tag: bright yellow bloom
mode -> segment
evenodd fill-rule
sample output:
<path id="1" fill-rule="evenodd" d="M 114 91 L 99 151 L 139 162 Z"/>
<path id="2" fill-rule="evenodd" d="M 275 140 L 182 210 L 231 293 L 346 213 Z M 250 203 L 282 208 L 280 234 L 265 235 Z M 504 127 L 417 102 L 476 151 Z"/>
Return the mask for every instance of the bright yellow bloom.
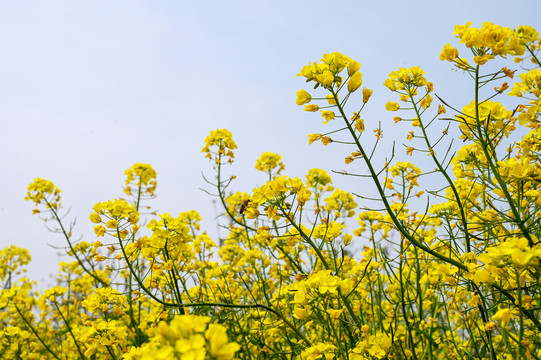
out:
<path id="1" fill-rule="evenodd" d="M 255 168 L 260 171 L 264 172 L 268 172 L 277 168 L 278 169 L 276 173 L 278 175 L 286 168 L 282 161 L 282 157 L 278 154 L 274 153 L 266 152 L 260 156 L 256 162 Z"/>
<path id="2" fill-rule="evenodd" d="M 445 114 L 446 112 L 445 106 L 444 108 L 442 105 L 438 105 L 438 110 L 437 114 L 439 115 L 441 114 Z"/>
<path id="3" fill-rule="evenodd" d="M 360 65 L 344 55 L 337 52 L 329 54 L 325 54 L 321 60 L 321 64 L 317 62 L 313 64 L 311 63 L 307 66 L 305 66 L 297 76 L 303 76 L 307 78 L 307 81 L 314 81 L 325 88 L 331 88 L 333 85 L 340 86 L 342 81 L 342 76 L 338 76 L 348 65 L 352 65 L 348 71 L 351 72 L 350 76 L 354 74 Z"/>
<path id="4" fill-rule="evenodd" d="M 312 187 L 316 187 L 320 185 L 322 186 L 326 186 L 332 183 L 330 175 L 325 171 L 325 170 L 313 168 L 315 169 L 310 169 L 307 175 L 306 176 L 307 182 L 307 186 Z"/>
<path id="5" fill-rule="evenodd" d="M 464 106 L 462 115 L 455 116 L 459 123 L 459 127 L 462 132 L 461 139 L 471 139 L 475 137 L 478 132 L 477 125 L 482 126 L 491 136 L 496 134 L 508 136 L 515 128 L 512 117 L 512 112 L 503 107 L 500 102 L 487 101 L 477 104 L 474 100 L 468 105 Z M 476 122 L 477 113 L 479 117 L 479 123 Z"/>
<path id="6" fill-rule="evenodd" d="M 104 236 L 106 230 L 105 229 L 102 225 L 98 225 L 94 227 L 94 231 L 96 235 L 97 236 Z"/>
<path id="7" fill-rule="evenodd" d="M 297 202 L 301 208 L 302 207 L 303 207 L 308 200 L 310 200 L 311 196 L 311 191 L 303 186 L 302 188 L 297 191 Z"/>
<path id="8" fill-rule="evenodd" d="M 503 326 L 504 325 L 505 326 L 509 321 L 511 316 L 511 312 L 510 309 L 506 308 L 504 309 L 502 309 L 498 310 L 492 318 L 494 320 L 500 320 Z"/>
<path id="9" fill-rule="evenodd" d="M 305 105 L 304 110 L 310 112 L 315 112 L 319 110 L 319 106 L 316 104 L 307 104 L 309 105 Z"/>
<path id="10" fill-rule="evenodd" d="M 235 343 L 230 343 L 227 336 L 225 327 L 219 324 L 210 324 L 208 328 L 205 333 L 205 337 L 207 340 L 210 354 L 217 360 L 229 360 L 233 359 L 236 353 L 240 348 L 239 344 Z"/>
<path id="11" fill-rule="evenodd" d="M 465 58 L 458 58 L 455 60 L 455 64 L 459 69 L 466 70 L 470 67 L 470 66 L 468 62 Z"/>
<path id="12" fill-rule="evenodd" d="M 305 320 L 309 319 L 310 313 L 310 307 L 295 307 L 293 311 L 293 317 L 300 320 Z"/>
<path id="13" fill-rule="evenodd" d="M 336 320 L 338 319 L 343 312 L 345 310 L 341 309 L 337 310 L 333 309 L 327 309 L 326 312 L 330 315 L 331 319 Z"/>
<path id="14" fill-rule="evenodd" d="M 321 140 L 324 146 L 325 144 L 325 146 L 332 142 L 334 141 L 329 137 L 327 136 L 323 136 Z"/>
<path id="15" fill-rule="evenodd" d="M 420 104 L 423 109 L 427 109 L 431 104 L 433 100 L 433 99 L 430 94 L 428 94 L 421 100 Z"/>
<path id="16" fill-rule="evenodd" d="M 391 111 L 396 111 L 400 109 L 400 107 L 398 103 L 394 102 L 388 101 L 385 106 L 386 110 Z"/>
<path id="17" fill-rule="evenodd" d="M 332 94 L 330 94 L 326 96 L 326 98 L 328 102 L 329 105 L 337 105 L 335 98 Z"/>
<path id="18" fill-rule="evenodd" d="M 335 358 L 334 352 L 337 350 L 336 346 L 329 344 L 319 343 L 307 349 L 302 351 L 300 355 L 300 359 L 305 360 L 312 360 L 321 359 L 330 360 Z"/>
<path id="19" fill-rule="evenodd" d="M 45 203 L 49 209 L 57 209 L 61 207 L 60 198 L 60 189 L 56 187 L 52 181 L 39 178 L 36 178 L 27 188 L 28 191 L 25 200 L 31 200 L 37 205 Z"/>
<path id="20" fill-rule="evenodd" d="M 359 132 L 363 132 L 365 131 L 365 127 L 364 120 L 362 119 L 357 119 L 355 122 L 355 129 Z"/>
<path id="21" fill-rule="evenodd" d="M 352 76 L 360 70 L 361 65 L 359 62 L 355 61 L 351 61 L 347 69 L 348 71 L 348 76 L 352 77 Z"/>
<path id="22" fill-rule="evenodd" d="M 373 94 L 373 90 L 367 88 L 363 88 L 363 103 L 367 103 L 369 99 L 372 95 Z"/>
<path id="23" fill-rule="evenodd" d="M 111 219 L 106 222 L 105 226 L 110 229 L 116 229 L 118 225 L 118 224 L 117 220 L 113 219 Z"/>
<path id="24" fill-rule="evenodd" d="M 524 38 L 520 31 L 514 31 L 509 28 L 496 25 L 490 22 L 485 22 L 480 29 L 471 27 L 472 22 L 468 22 L 465 26 L 459 25 L 455 26 L 454 34 L 460 39 L 460 42 L 465 44 L 469 48 L 474 48 L 487 55 L 500 56 L 512 55 L 517 56 L 523 55 L 525 51 Z"/>
<path id="25" fill-rule="evenodd" d="M 303 105 L 310 102 L 311 100 L 311 95 L 306 91 L 302 89 L 297 91 L 297 95 L 296 104 L 299 105 Z"/>
<path id="26" fill-rule="evenodd" d="M 102 221 L 101 218 L 98 213 L 91 213 L 89 217 L 89 218 L 91 221 L 91 222 L 99 224 Z"/>
<path id="27" fill-rule="evenodd" d="M 125 191 L 128 195 L 132 194 L 140 188 L 142 192 L 144 194 L 154 195 L 157 184 L 155 180 L 157 176 L 155 171 L 150 164 L 137 163 L 125 171 L 125 175 L 127 176 L 125 184 L 126 184 Z"/>
<path id="28" fill-rule="evenodd" d="M 430 91 L 431 86 L 424 76 L 425 72 L 420 67 L 416 66 L 416 67 L 405 68 L 401 68 L 397 71 L 392 71 L 389 75 L 388 79 L 385 80 L 384 85 L 392 91 L 403 90 L 408 90 L 409 95 L 415 95 L 416 89 L 423 86 L 427 86 L 427 91 Z"/>
<path id="29" fill-rule="evenodd" d="M 453 48 L 450 44 L 446 44 L 440 54 L 440 60 L 445 61 L 454 61 L 459 55 L 458 51 L 454 46 Z"/>
<path id="30" fill-rule="evenodd" d="M 316 141 L 320 140 L 322 137 L 322 135 L 320 134 L 310 134 L 308 135 L 309 139 L 309 144 L 311 144 Z"/>
<path id="31" fill-rule="evenodd" d="M 210 159 L 214 159 L 215 163 L 219 163 L 221 161 L 221 157 L 226 157 L 228 162 L 231 163 L 233 162 L 234 156 L 233 150 L 237 148 L 237 146 L 233 139 L 231 132 L 225 129 L 218 129 L 214 131 L 211 131 L 209 135 L 205 139 L 205 145 L 202 149 L 202 153 L 206 153 L 205 157 Z M 213 152 L 210 149 L 217 146 L 217 151 Z"/>
<path id="32" fill-rule="evenodd" d="M 335 76 L 330 72 L 332 71 L 326 70 L 322 72 L 324 73 L 318 74 L 316 78 L 319 83 L 325 87 L 329 87 L 335 80 Z"/>
<path id="33" fill-rule="evenodd" d="M 31 256 L 28 250 L 23 248 L 18 247 L 14 245 L 12 245 L 0 250 L 0 280 L 3 282 L 8 275 L 16 274 L 20 266 L 27 265 L 31 260 Z"/>
<path id="34" fill-rule="evenodd" d="M 362 84 L 362 74 L 358 72 L 355 72 L 348 81 L 347 84 L 348 91 L 351 93 L 357 90 Z"/>
<path id="35" fill-rule="evenodd" d="M 478 65 L 483 65 L 488 62 L 488 60 L 492 59 L 495 57 L 492 55 L 484 55 L 480 56 L 474 56 L 473 61 Z"/>
<path id="36" fill-rule="evenodd" d="M 324 124 L 327 124 L 329 120 L 334 120 L 335 118 L 335 113 L 332 111 L 327 111 L 321 110 L 321 114 L 325 119 Z"/>
<path id="37" fill-rule="evenodd" d="M 355 215 L 355 211 L 353 210 L 357 208 L 357 204 L 355 201 L 353 196 L 349 193 L 339 189 L 336 189 L 330 196 L 325 199 L 326 205 L 326 210 L 330 212 L 333 211 L 337 213 L 336 215 L 338 218 L 343 211 L 346 217 L 351 217 Z"/>

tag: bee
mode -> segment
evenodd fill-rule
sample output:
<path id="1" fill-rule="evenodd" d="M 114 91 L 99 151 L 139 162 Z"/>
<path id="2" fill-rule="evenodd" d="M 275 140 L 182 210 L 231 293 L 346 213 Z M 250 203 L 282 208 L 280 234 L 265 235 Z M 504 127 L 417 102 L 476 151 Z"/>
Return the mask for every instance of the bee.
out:
<path id="1" fill-rule="evenodd" d="M 241 214 L 243 214 L 245 211 L 247 207 L 251 200 L 248 199 L 244 201 L 243 202 L 240 207 L 239 212 Z"/>

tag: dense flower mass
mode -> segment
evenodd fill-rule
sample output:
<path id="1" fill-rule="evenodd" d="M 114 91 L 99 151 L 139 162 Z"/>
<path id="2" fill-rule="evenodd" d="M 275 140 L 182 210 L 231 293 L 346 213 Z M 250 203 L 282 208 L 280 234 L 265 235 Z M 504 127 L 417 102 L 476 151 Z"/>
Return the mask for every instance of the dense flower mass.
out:
<path id="1" fill-rule="evenodd" d="M 164 322 L 160 322 L 156 328 L 152 330 L 153 335 L 148 343 L 139 348 L 132 348 L 126 356 L 126 359 L 152 360 L 157 359 L 176 359 L 181 360 L 186 359 L 203 360 L 207 359 L 226 360 L 234 359 L 235 353 L 239 350 L 240 346 L 234 342 L 229 342 L 226 332 L 226 328 L 219 324 L 209 324 L 211 318 L 205 316 L 184 315 L 175 317 L 168 323 Z"/>
<path id="2" fill-rule="evenodd" d="M 0 281 L 12 280 L 7 278 L 11 275 L 18 275 L 27 270 L 22 267 L 28 264 L 31 260 L 31 255 L 27 249 L 22 248 L 12 245 L 0 250 Z"/>
<path id="3" fill-rule="evenodd" d="M 330 132 L 309 134 L 309 143 L 320 141 L 327 146 L 347 146 L 344 170 L 334 172 L 354 177 L 354 190 L 337 189 L 328 171 L 311 168 L 303 178 L 284 175 L 285 167 L 281 155 L 265 151 L 257 160 L 254 168 L 265 173 L 267 182 L 250 189 L 238 190 L 235 175 L 227 175 L 225 164 L 232 164 L 236 147 L 231 133 L 223 128 L 210 132 L 201 151 L 210 159 L 216 176 L 205 178 L 224 214 L 217 219 L 221 235 L 216 242 L 201 228 L 202 217 L 194 210 L 172 214 L 147 211 L 157 188 L 156 173 L 150 165 L 137 163 L 125 171 L 125 198 L 96 202 L 89 216 L 95 232 L 88 241 L 74 237 L 74 223 L 67 224 L 58 189 L 51 181 L 37 178 L 28 188 L 27 197 L 50 228 L 65 238 L 70 261 L 61 262 L 56 283 L 43 291 L 23 275 L 31 254 L 13 245 L 0 251 L 0 352 L 2 359 L 110 359 L 249 360 L 264 359 L 325 360 L 424 359 L 541 359 L 541 240 L 541 160 L 539 32 L 524 25 L 513 30 L 486 22 L 479 30 L 468 24 L 454 28 L 462 48 L 471 49 L 471 58 L 459 58 L 459 49 L 447 43 L 440 54 L 441 61 L 449 61 L 472 78 L 474 99 L 463 105 L 449 104 L 434 94 L 434 86 L 420 67 L 400 68 L 390 74 L 383 84 L 391 93 L 385 108 L 394 114 L 378 124 L 361 114 L 374 92 L 362 86 L 360 63 L 336 51 L 303 68 L 299 75 L 316 84 L 311 91 L 298 90 L 295 103 L 323 117 Z M 402 146 L 382 147 L 384 127 L 406 127 Z M 514 63 L 530 59 L 532 65 L 515 78 Z M 492 73 L 484 63 L 506 62 Z M 507 94 L 521 102 L 518 106 L 506 104 Z M 460 137 L 459 145 L 448 136 Z"/>

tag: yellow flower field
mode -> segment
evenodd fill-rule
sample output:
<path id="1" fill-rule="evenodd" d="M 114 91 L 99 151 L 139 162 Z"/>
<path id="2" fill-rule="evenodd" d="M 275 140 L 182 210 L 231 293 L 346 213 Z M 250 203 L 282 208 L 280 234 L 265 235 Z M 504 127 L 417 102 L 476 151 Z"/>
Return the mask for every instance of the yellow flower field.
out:
<path id="1" fill-rule="evenodd" d="M 55 286 L 39 293 L 21 271 L 31 259 L 28 250 L 14 246 L 0 250 L 0 352 L 2 359 L 176 359 L 189 360 L 272 359 L 325 360 L 398 359 L 541 359 L 541 121 L 540 35 L 527 25 L 512 29 L 487 22 L 476 28 L 470 23 L 455 26 L 453 43 L 444 45 L 439 59 L 453 64 L 456 74 L 470 79 L 471 103 L 449 105 L 435 90 L 449 84 L 432 84 L 430 75 L 418 66 L 394 70 L 382 82 L 390 92 L 385 108 L 395 119 L 379 126 L 362 115 L 374 91 L 364 84 L 360 60 L 334 51 L 298 70 L 306 88 L 296 91 L 295 103 L 310 112 L 319 113 L 329 132 L 307 135 L 310 143 L 347 147 L 338 162 L 349 170 L 340 173 L 371 181 L 378 197 L 369 199 L 363 188 L 337 189 L 328 171 L 314 168 L 303 178 L 289 177 L 280 154 L 264 152 L 254 166 L 268 177 L 265 184 L 242 192 L 233 192 L 236 143 L 228 129 L 211 130 L 201 149 L 214 175 L 205 177 L 207 189 L 221 204 L 220 224 L 228 229 L 226 240 L 213 239 L 200 227 L 201 217 L 196 211 L 155 214 L 151 202 L 158 191 L 157 175 L 150 164 L 137 163 L 125 171 L 124 195 L 96 202 L 87 220 L 94 224 L 93 242 L 78 241 L 65 219 L 66 209 L 61 190 L 50 180 L 38 178 L 28 186 L 27 198 L 48 227 L 64 237 L 71 260 L 61 263 Z M 406 135 L 390 150 L 379 145 L 386 127 L 407 125 Z M 367 245 L 361 252 L 353 250 L 352 244 L 363 239 Z M 374 161 L 376 152 L 388 154 L 386 163 Z"/>

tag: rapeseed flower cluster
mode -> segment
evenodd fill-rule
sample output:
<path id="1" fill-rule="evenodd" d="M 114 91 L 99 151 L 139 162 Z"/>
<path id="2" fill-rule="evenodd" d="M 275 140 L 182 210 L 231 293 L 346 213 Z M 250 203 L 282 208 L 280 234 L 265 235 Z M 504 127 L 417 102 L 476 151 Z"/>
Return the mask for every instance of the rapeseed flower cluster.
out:
<path id="1" fill-rule="evenodd" d="M 258 159 L 256 163 L 255 168 L 260 171 L 269 173 L 269 177 L 272 178 L 273 176 L 272 171 L 275 171 L 275 175 L 280 175 L 283 170 L 285 169 L 285 165 L 283 164 L 281 155 L 275 153 L 265 152 Z"/>
<path id="2" fill-rule="evenodd" d="M 155 171 L 150 164 L 143 164 L 139 163 L 134 165 L 125 171 L 126 179 L 125 185 L 124 192 L 128 195 L 138 192 L 142 194 L 154 195 L 157 186 L 156 177 L 157 176 Z M 141 189 L 141 192 L 136 190 Z"/>
<path id="3" fill-rule="evenodd" d="M 228 163 L 233 163 L 234 159 L 234 151 L 237 147 L 235 143 L 232 138 L 232 134 L 228 130 L 224 129 L 217 129 L 216 131 L 211 131 L 209 135 L 205 140 L 205 145 L 202 150 L 202 151 L 209 160 L 214 160 L 215 165 L 219 165 L 218 161 L 223 157 L 227 160 Z M 216 146 L 217 148 L 216 152 L 210 149 Z"/>
<path id="4" fill-rule="evenodd" d="M 214 193 L 225 214 L 217 221 L 226 234 L 215 242 L 201 227 L 201 216 L 193 210 L 171 215 L 143 211 L 157 190 L 157 174 L 149 164 L 136 164 L 125 171 L 125 194 L 129 197 L 95 203 L 88 219 L 96 225 L 92 240 L 74 240 L 74 223 L 66 224 L 59 189 L 49 180 L 37 179 L 29 185 L 26 197 L 66 241 L 70 261 L 61 262 L 56 284 L 42 292 L 35 291 L 36 284 L 24 277 L 24 266 L 31 260 L 28 251 L 13 246 L 0 250 L 0 353 L 4 359 L 195 359 L 200 360 L 266 359 L 325 360 L 336 359 L 537 359 L 541 357 L 541 290 L 538 279 L 541 268 L 541 186 L 541 135 L 537 125 L 539 92 L 538 69 L 539 33 L 524 25 L 514 30 L 486 23 L 478 30 L 467 24 L 454 29 L 461 43 L 473 51 L 471 64 L 448 43 L 440 55 L 442 61 L 452 61 L 472 76 L 476 98 L 461 107 L 450 105 L 433 95 L 433 86 L 419 66 L 392 71 L 384 84 L 393 94 L 385 108 L 398 112 L 390 126 L 409 122 L 404 155 L 393 150 L 381 164 L 377 157 L 384 127 L 360 116 L 373 91 L 362 86 L 361 64 L 340 53 L 325 54 L 321 60 L 302 68 L 300 75 L 316 85 L 313 91 L 299 90 L 295 101 L 309 111 L 319 111 L 330 127 L 343 122 L 326 134 L 309 134 L 309 142 L 348 146 L 344 175 L 371 180 L 377 195 L 368 197 L 365 189 L 349 191 L 336 188 L 325 169 L 310 169 L 304 178 L 287 176 L 280 154 L 262 153 L 254 167 L 268 175 L 267 182 L 250 190 L 234 190 L 236 176 L 227 174 L 225 164 L 232 164 L 236 145 L 230 132 L 222 128 L 209 133 L 202 150 L 215 171 Z M 536 67 L 520 75 L 508 94 L 526 100 L 514 112 L 504 105 L 505 86 L 484 86 L 515 75 L 506 66 L 494 73 L 483 73 L 485 61 L 506 61 L 505 56 L 529 56 Z M 402 156 L 424 153 L 431 164 L 403 161 Z M 462 134 L 460 147 L 446 139 L 452 130 Z M 436 120 L 447 122 L 433 139 Z M 453 109 L 451 118 L 440 117 Z"/>
<path id="5" fill-rule="evenodd" d="M 536 287 L 535 273 L 539 267 L 536 219 L 541 217 L 538 204 L 539 164 L 537 133 L 539 86 L 536 76 L 538 71 L 539 34 L 532 28 L 522 26 L 514 30 L 485 22 L 480 30 L 467 25 L 455 27 L 455 34 L 473 53 L 473 66 L 464 58 L 460 58 L 458 49 L 447 44 L 440 55 L 441 60 L 455 62 L 456 66 L 469 72 L 474 77 L 476 98 L 451 120 L 455 120 L 466 144 L 453 155 L 439 156 L 438 147 L 447 134 L 451 123 L 435 141 L 428 136 L 437 116 L 446 113 L 449 105 L 442 101 L 433 115 L 428 115 L 432 102 L 433 85 L 418 66 L 391 72 L 384 85 L 399 96 L 399 100 L 409 104 L 405 106 L 391 100 L 385 106 L 388 111 L 411 111 L 413 116 L 395 117 L 394 121 L 408 120 L 413 128 L 407 135 L 408 141 L 416 140 L 418 145 L 406 147 L 406 155 L 412 155 L 414 151 L 425 152 L 434 162 L 436 174 L 442 174 L 443 188 L 414 192 L 424 171 L 409 162 L 398 161 L 395 165 L 386 163 L 379 171 L 371 158 L 375 151 L 359 140 L 365 128 L 365 122 L 357 127 L 354 121 L 360 119 L 360 112 L 355 112 L 351 120 L 342 115 L 344 130 L 350 134 L 356 149 L 345 159 L 348 164 L 362 158 L 369 173 L 352 175 L 370 176 L 374 180 L 384 212 L 369 210 L 359 214 L 359 227 L 353 235 L 366 237 L 374 246 L 367 251 L 377 263 L 370 262 L 368 269 L 373 265 L 396 278 L 379 277 L 378 284 L 384 284 L 386 296 L 377 302 L 383 310 L 387 301 L 395 302 L 393 319 L 401 319 L 405 336 L 396 335 L 392 326 L 385 333 L 394 335 L 393 345 L 399 339 L 418 346 L 402 347 L 400 358 L 431 358 L 437 351 L 446 348 L 442 339 L 454 344 L 454 349 L 446 349 L 445 358 L 467 355 L 476 358 L 536 358 L 539 354 L 541 324 L 538 319 L 537 306 L 541 300 L 531 286 Z M 515 112 L 509 110 L 500 102 L 492 100 L 510 87 L 507 83 L 494 87 L 494 93 L 485 95 L 480 89 L 488 83 L 507 77 L 513 79 L 515 72 L 505 67 L 495 73 L 482 74 L 480 67 L 490 60 L 512 56 L 519 62 L 527 51 L 535 68 L 519 75 L 520 81 L 515 84 L 509 95 L 527 98 L 528 103 L 519 106 Z M 440 311 L 446 312 L 446 331 L 440 334 L 428 353 L 421 350 L 428 347 L 423 342 L 428 328 L 433 335 Z M 412 198 L 443 199 L 421 213 L 410 211 L 408 206 Z M 334 104 L 336 113 L 347 114 L 346 102 L 352 98 L 341 95 L 339 85 L 326 88 L 334 99 L 345 99 Z M 518 126 L 534 129 L 514 144 L 504 141 L 514 136 Z M 441 302 L 435 295 L 450 296 L 453 291 L 455 295 L 434 313 L 434 305 Z M 327 134 L 311 134 L 310 143 L 324 138 Z M 385 248 L 377 243 L 385 238 L 391 245 Z M 382 133 L 380 126 L 375 131 L 378 143 Z M 448 175 L 447 164 L 452 164 L 453 173 Z M 374 352 L 369 354 L 372 358 L 385 357 Z M 482 350 L 476 345 L 477 341 L 486 345 Z M 400 240 L 393 240 L 393 233 L 398 233 Z M 468 337 L 456 337 L 462 330 Z M 414 318 L 426 312 L 427 318 Z M 413 298 L 415 305 L 408 310 Z M 504 347 L 509 352 L 502 356 Z"/>
<path id="6" fill-rule="evenodd" d="M 28 193 L 24 200 L 31 200 L 37 205 L 44 204 L 48 208 L 56 209 L 61 206 L 61 202 L 60 189 L 57 188 L 52 181 L 39 178 L 36 178 L 33 183 L 28 186 Z M 39 213 L 39 210 L 35 208 L 35 213 Z"/>

